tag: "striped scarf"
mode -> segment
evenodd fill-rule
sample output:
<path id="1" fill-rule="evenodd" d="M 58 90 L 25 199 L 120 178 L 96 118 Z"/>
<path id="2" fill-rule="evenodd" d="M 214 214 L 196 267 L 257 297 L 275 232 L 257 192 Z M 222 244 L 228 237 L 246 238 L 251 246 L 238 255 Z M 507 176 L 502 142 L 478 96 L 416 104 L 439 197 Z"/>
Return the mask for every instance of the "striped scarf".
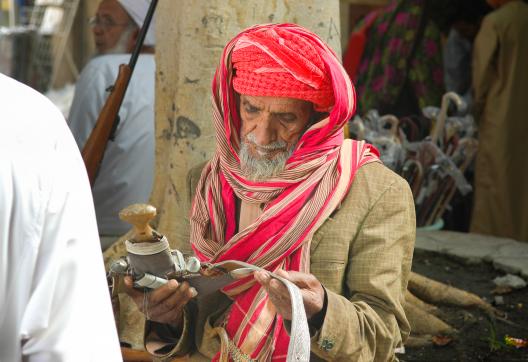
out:
<path id="1" fill-rule="evenodd" d="M 217 148 L 213 157 L 203 170 L 196 192 L 191 213 L 191 244 L 198 258 L 205 262 L 219 262 L 227 260 L 239 260 L 273 271 L 280 269 L 309 272 L 309 258 L 310 242 L 314 233 L 337 208 L 348 192 L 356 171 L 364 164 L 378 160 L 378 152 L 366 143 L 343 139 L 343 126 L 355 111 L 355 90 L 333 51 L 314 34 L 296 25 L 281 24 L 257 26 L 244 31 L 227 44 L 213 81 L 213 116 L 216 133 Z M 232 82 L 231 54 L 238 41 L 248 34 L 272 28 L 312 41 L 323 60 L 334 91 L 335 103 L 328 117 L 310 127 L 299 140 L 283 171 L 277 176 L 265 181 L 250 181 L 243 177 L 238 153 L 240 146 L 239 132 L 240 124 Z M 281 316 L 277 314 L 264 289 L 251 276 L 237 281 L 224 288 L 223 292 L 234 301 L 220 332 L 223 352 L 233 345 L 245 354 L 260 361 L 285 361 L 289 339 Z M 236 230 L 236 198 L 246 202 L 264 204 L 263 212 L 253 223 L 242 230 Z M 214 360 L 227 360 L 224 353 L 219 353 Z"/>

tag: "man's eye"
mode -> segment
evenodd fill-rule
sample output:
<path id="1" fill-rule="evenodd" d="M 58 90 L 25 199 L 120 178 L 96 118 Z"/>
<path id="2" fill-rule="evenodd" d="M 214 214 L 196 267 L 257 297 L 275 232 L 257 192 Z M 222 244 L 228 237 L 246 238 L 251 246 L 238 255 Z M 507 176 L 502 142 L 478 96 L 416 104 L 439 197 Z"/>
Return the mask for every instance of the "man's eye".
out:
<path id="1" fill-rule="evenodd" d="M 105 26 L 112 26 L 116 24 L 116 23 L 112 18 L 105 16 L 103 16 L 101 20 L 100 18 L 100 23 Z"/>
<path id="2" fill-rule="evenodd" d="M 251 106 L 245 106 L 245 109 L 247 113 L 256 113 L 258 112 L 258 108 Z"/>
<path id="3" fill-rule="evenodd" d="M 296 119 L 296 117 L 291 115 L 282 115 L 281 117 L 280 115 L 280 120 L 285 123 L 293 123 Z"/>

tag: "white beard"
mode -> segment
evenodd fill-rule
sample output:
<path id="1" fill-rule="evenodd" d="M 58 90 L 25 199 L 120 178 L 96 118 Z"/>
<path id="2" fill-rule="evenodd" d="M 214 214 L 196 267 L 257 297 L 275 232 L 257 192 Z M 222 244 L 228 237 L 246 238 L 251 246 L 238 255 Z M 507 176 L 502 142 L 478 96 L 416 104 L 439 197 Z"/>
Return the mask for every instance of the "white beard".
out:
<path id="1" fill-rule="evenodd" d="M 116 44 L 111 48 L 103 53 L 101 54 L 124 54 L 128 53 L 128 45 L 129 39 L 132 34 L 134 30 L 134 26 L 128 26 L 124 30 Z"/>
<path id="2" fill-rule="evenodd" d="M 277 175 L 284 170 L 286 162 L 291 155 L 295 147 L 294 144 L 289 150 L 285 141 L 277 141 L 267 145 L 258 145 L 253 134 L 250 133 L 246 136 L 247 140 L 242 140 L 239 155 L 242 171 L 245 177 L 252 181 L 260 181 L 269 179 Z M 270 159 L 265 156 L 264 154 L 262 158 L 255 158 L 250 151 L 250 145 L 254 144 L 259 150 L 274 151 L 282 149 L 284 150 L 281 152 L 275 153 L 274 157 Z"/>

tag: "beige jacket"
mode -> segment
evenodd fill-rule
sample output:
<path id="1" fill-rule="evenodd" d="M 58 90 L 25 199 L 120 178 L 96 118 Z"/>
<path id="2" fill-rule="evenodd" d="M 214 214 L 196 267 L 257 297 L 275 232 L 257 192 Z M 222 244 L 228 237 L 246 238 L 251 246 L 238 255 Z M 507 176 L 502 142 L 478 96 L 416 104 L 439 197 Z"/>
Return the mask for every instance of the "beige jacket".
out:
<path id="1" fill-rule="evenodd" d="M 415 216 L 413 199 L 407 182 L 379 163 L 371 163 L 362 167 L 357 173 L 349 193 L 339 209 L 326 221 L 314 235 L 311 245 L 311 271 L 326 288 L 328 296 L 327 312 L 322 328 L 312 337 L 312 361 L 328 360 L 343 361 L 395 361 L 394 351 L 408 336 L 410 328 L 403 309 L 404 298 L 411 265 L 415 238 Z M 231 301 L 221 293 L 217 293 L 189 306 L 186 311 L 184 330 L 181 338 L 175 339 L 170 351 L 165 351 L 159 355 L 164 360 L 188 354 L 190 361 L 208 361 L 220 348 L 219 340 L 211 328 L 221 320 Z M 191 171 L 189 179 L 189 190 L 194 190 L 200 176 L 201 167 Z M 146 343 L 150 337 L 151 324 L 147 322 Z M 177 245 L 180 249 L 189 250 L 189 245 Z"/>

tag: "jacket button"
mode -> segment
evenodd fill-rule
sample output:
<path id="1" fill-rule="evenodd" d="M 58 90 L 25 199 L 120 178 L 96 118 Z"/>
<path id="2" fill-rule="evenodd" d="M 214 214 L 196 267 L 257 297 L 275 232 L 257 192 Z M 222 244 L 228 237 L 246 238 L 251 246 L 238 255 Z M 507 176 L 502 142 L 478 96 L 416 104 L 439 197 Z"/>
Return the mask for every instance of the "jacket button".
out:
<path id="1" fill-rule="evenodd" d="M 324 339 L 321 346 L 325 351 L 328 351 L 332 349 L 334 345 L 334 342 L 332 340 Z"/>

